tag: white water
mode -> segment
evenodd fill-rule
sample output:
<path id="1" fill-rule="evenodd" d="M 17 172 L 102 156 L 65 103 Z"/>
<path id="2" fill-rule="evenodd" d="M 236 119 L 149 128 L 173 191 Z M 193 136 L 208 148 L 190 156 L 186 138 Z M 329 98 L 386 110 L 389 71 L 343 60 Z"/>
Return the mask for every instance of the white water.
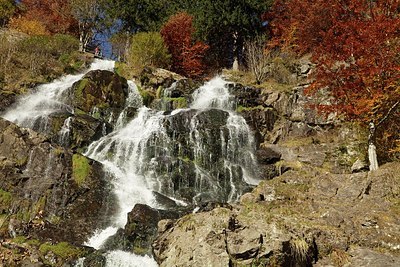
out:
<path id="1" fill-rule="evenodd" d="M 120 115 L 117 121 L 113 132 L 92 143 L 88 148 L 85 155 L 102 163 L 106 171 L 112 174 L 114 178 L 111 182 L 118 201 L 118 212 L 113 219 L 114 223 L 105 229 L 98 229 L 86 244 L 97 249 L 101 248 L 109 237 L 115 234 L 119 228 L 123 228 L 127 220 L 127 213 L 131 211 L 135 204 L 140 203 L 157 208 L 162 208 L 155 200 L 152 190 L 165 193 L 179 205 L 187 205 L 183 200 L 175 197 L 172 183 L 159 178 L 156 169 L 163 164 L 158 158 L 171 158 L 170 144 L 174 141 L 166 132 L 163 122 L 180 112 L 185 112 L 189 109 L 173 111 L 170 115 L 163 115 L 163 112 L 157 112 L 143 106 L 141 98 L 133 82 L 129 82 L 129 95 L 127 101 L 127 108 Z M 198 89 L 193 95 L 193 102 L 189 108 L 199 110 L 187 123 L 187 128 L 190 133 L 190 145 L 193 150 L 193 162 L 204 160 L 205 164 L 195 166 L 196 191 L 201 195 L 202 186 L 209 183 L 218 190 L 221 186 L 209 172 L 208 167 L 213 168 L 212 155 L 205 156 L 207 141 L 201 143 L 202 137 L 197 128 L 200 122 L 197 117 L 202 111 L 212 108 L 220 109 L 230 113 L 225 127 L 229 134 L 221 130 L 220 135 L 222 153 L 224 157 L 222 173 L 229 178 L 230 190 L 227 201 L 235 201 L 240 193 L 236 179 L 238 179 L 237 168 L 241 168 L 242 173 L 239 178 L 250 184 L 256 184 L 257 180 L 253 178 L 256 164 L 253 152 L 253 138 L 244 119 L 233 111 L 235 105 L 232 97 L 229 93 L 226 82 L 218 76 Z M 78 75 L 69 75 L 52 83 L 38 87 L 35 93 L 26 96 L 11 110 L 6 113 L 4 117 L 25 127 L 37 127 L 40 123 L 40 129 L 44 130 L 47 126 L 47 115 L 57 111 L 66 111 L 73 114 L 73 109 L 64 103 L 63 94 L 72 84 L 82 78 L 84 74 Z M 120 251 L 114 251 L 107 254 L 107 266 L 157 266 L 154 260 L 148 257 L 143 257 Z M 97 60 L 90 69 L 113 69 L 114 62 Z M 69 121 L 66 120 L 60 133 L 64 143 L 69 135 Z M 138 108 L 136 117 L 130 121 L 127 116 L 129 107 Z"/>
<path id="2" fill-rule="evenodd" d="M 190 108 L 197 109 L 201 109 L 214 108 L 226 110 L 234 110 L 234 98 L 230 95 L 228 90 L 226 86 L 227 82 L 220 77 L 216 77 L 203 85 L 193 93 L 193 101 Z"/>
<path id="3" fill-rule="evenodd" d="M 2 115 L 2 117 L 21 126 L 29 128 L 34 128 L 40 132 L 46 132 L 48 124 L 48 115 L 57 111 L 65 111 L 69 113 L 73 113 L 73 108 L 65 104 L 65 100 L 62 94 L 76 82 L 80 80 L 88 71 L 101 69 L 104 70 L 113 70 L 115 61 L 99 60 L 95 60 L 87 71 L 81 74 L 65 76 L 48 84 L 41 85 L 36 88 L 34 93 L 22 97 L 9 111 Z"/>

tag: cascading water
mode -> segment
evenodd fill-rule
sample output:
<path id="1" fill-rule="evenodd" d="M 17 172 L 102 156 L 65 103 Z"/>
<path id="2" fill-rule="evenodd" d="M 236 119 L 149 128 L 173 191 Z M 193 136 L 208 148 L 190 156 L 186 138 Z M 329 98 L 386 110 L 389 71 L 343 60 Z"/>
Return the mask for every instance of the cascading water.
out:
<path id="1" fill-rule="evenodd" d="M 60 79 L 48 84 L 41 85 L 36 88 L 34 93 L 26 95 L 27 96 L 21 98 L 9 111 L 2 115 L 2 117 L 23 127 L 30 128 L 42 133 L 47 133 L 49 130 L 49 115 L 56 112 L 64 112 L 72 114 L 74 113 L 73 108 L 65 103 L 66 101 L 64 93 L 67 90 L 76 82 L 80 80 L 87 72 L 100 69 L 103 70 L 113 70 L 115 62 L 114 61 L 100 60 L 95 60 L 89 69 L 84 73 L 76 75 L 69 75 L 65 76 Z M 60 135 L 64 134 L 69 130 L 64 128 Z"/>
<path id="2" fill-rule="evenodd" d="M 129 93 L 125 108 L 120 114 L 114 126 L 114 131 L 97 140 L 88 147 L 85 155 L 102 163 L 106 171 L 113 177 L 112 181 L 119 208 L 113 219 L 114 223 L 105 229 L 100 229 L 85 243 L 95 248 L 101 248 L 107 239 L 116 233 L 119 228 L 123 228 L 127 221 L 127 213 L 138 203 L 146 204 L 154 208 L 163 208 L 163 203 L 157 203 L 154 191 L 160 193 L 175 201 L 177 205 L 199 204 L 209 201 L 231 202 L 237 200 L 243 192 L 249 189 L 249 184 L 253 185 L 257 183 L 256 175 L 257 169 L 255 157 L 253 153 L 255 148 L 252 135 L 244 119 L 234 112 L 235 104 L 234 98 L 229 94 L 227 82 L 218 76 L 193 93 L 193 101 L 190 108 L 175 110 L 168 114 L 145 107 L 134 83 L 129 81 Z M 67 105 L 64 92 L 75 82 L 82 78 L 84 74 L 69 75 L 53 83 L 38 87 L 36 92 L 21 99 L 15 107 L 2 116 L 20 125 L 45 132 L 48 125 L 48 116 L 58 111 L 73 113 L 73 108 Z M 153 259 L 120 251 L 107 252 L 107 266 L 157 266 Z M 59 142 L 64 145 L 68 143 L 70 121 L 67 117 L 59 133 Z M 98 60 L 89 69 L 113 69 L 114 62 Z M 130 119 L 135 111 L 137 116 Z"/>

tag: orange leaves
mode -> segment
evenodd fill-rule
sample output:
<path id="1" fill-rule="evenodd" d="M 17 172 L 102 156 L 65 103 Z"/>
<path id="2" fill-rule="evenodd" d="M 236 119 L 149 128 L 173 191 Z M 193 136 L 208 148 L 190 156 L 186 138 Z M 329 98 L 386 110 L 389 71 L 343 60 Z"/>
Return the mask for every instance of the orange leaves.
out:
<path id="1" fill-rule="evenodd" d="M 48 33 L 52 34 L 59 33 L 76 33 L 77 27 L 77 21 L 72 17 L 69 4 L 69 1 L 59 0 L 22 0 L 21 3 L 24 11 L 21 16 L 21 17 L 14 19 L 16 21 L 11 25 L 20 30 L 32 34 L 37 34 L 34 32 L 42 32 L 42 28 L 44 27 L 44 33 Z"/>
<path id="2" fill-rule="evenodd" d="M 10 24 L 11 27 L 18 30 L 18 31 L 31 35 L 49 35 L 49 33 L 43 23 L 35 19 L 31 20 L 25 17 L 19 17 L 21 18 L 17 18 L 11 19 Z"/>
<path id="3" fill-rule="evenodd" d="M 205 67 L 202 61 L 205 54 L 208 49 L 208 45 L 200 42 L 193 43 L 193 35 L 195 30 L 192 25 L 193 18 L 188 13 L 183 12 L 175 15 L 170 18 L 161 29 L 161 34 L 168 49 L 172 56 L 172 70 L 183 75 L 190 77 L 198 77 L 204 73 Z"/>
<path id="4" fill-rule="evenodd" d="M 390 142 L 400 138 L 399 133 L 400 127 L 394 125 L 399 123 L 400 104 L 393 105 L 400 102 L 400 94 L 398 90 L 400 83 L 400 1 L 376 0 L 372 1 L 358 0 L 277 0 L 272 9 L 271 13 L 266 15 L 271 22 L 272 45 L 281 49 L 291 49 L 299 54 L 312 53 L 312 58 L 317 67 L 313 74 L 313 83 L 307 90 L 312 93 L 326 89 L 333 98 L 332 104 L 318 107 L 322 111 L 335 111 L 346 115 L 351 119 L 366 122 L 373 120 L 376 124 L 385 121 L 383 130 L 389 131 L 385 136 L 380 133 L 383 141 L 387 136 L 386 147 L 391 147 Z"/>

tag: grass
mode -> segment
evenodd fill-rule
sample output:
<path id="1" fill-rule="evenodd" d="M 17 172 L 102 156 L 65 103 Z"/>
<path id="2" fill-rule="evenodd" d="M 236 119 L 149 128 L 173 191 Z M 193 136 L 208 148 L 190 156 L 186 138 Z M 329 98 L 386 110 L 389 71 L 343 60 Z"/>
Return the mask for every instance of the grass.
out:
<path id="1" fill-rule="evenodd" d="M 72 174 L 74 179 L 78 186 L 80 186 L 84 183 L 90 172 L 90 168 L 89 161 L 86 157 L 79 154 L 74 154 L 72 160 L 72 166 L 73 170 Z"/>
<path id="2" fill-rule="evenodd" d="M 295 261 L 295 262 L 300 263 L 305 263 L 307 260 L 307 256 L 309 248 L 309 246 L 305 239 L 299 238 L 294 238 L 289 241 L 290 251 L 291 251 L 291 255 Z"/>
<path id="3" fill-rule="evenodd" d="M 54 245 L 46 242 L 39 246 L 39 251 L 45 255 L 49 252 L 51 251 L 60 258 L 65 259 L 75 258 L 83 256 L 84 252 L 80 249 L 73 246 L 66 242 L 61 242 L 59 243 Z"/>
<path id="4" fill-rule="evenodd" d="M 6 209 L 11 205 L 12 199 L 12 195 L 11 193 L 4 190 L 0 188 L 0 208 L 2 209 Z"/>

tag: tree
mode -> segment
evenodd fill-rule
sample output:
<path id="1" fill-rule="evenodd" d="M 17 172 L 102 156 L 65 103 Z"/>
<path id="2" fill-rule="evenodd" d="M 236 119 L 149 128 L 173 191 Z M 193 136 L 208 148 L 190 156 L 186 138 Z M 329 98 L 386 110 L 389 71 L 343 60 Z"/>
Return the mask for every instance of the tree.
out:
<path id="1" fill-rule="evenodd" d="M 156 32 L 150 32 L 146 33 L 139 33 L 135 34 L 132 38 L 131 45 L 128 50 L 127 61 L 128 66 L 136 73 L 140 72 L 145 66 L 159 67 L 163 68 L 168 67 L 170 60 L 170 55 L 167 48 L 164 43 L 160 33 Z"/>
<path id="2" fill-rule="evenodd" d="M 250 40 L 245 43 L 245 56 L 248 67 L 255 77 L 257 85 L 265 80 L 268 74 L 270 62 L 271 62 L 270 57 L 265 48 L 265 38 L 262 36 L 257 36 L 254 40 Z"/>
<path id="3" fill-rule="evenodd" d="M 171 17 L 161 29 L 161 34 L 168 49 L 172 57 L 172 70 L 180 74 L 190 77 L 197 77 L 203 74 L 205 69 L 204 65 L 202 61 L 207 50 L 208 46 L 201 42 L 195 42 L 193 39 L 193 35 L 195 30 L 192 24 L 193 17 L 184 11 Z"/>
<path id="4" fill-rule="evenodd" d="M 73 17 L 70 10 L 69 1 L 59 0 L 21 0 L 20 4 L 22 7 L 23 12 L 21 18 L 25 20 L 32 21 L 39 21 L 45 27 L 48 32 L 52 34 L 59 33 L 68 33 L 73 34 L 77 32 L 77 21 Z"/>
<path id="5" fill-rule="evenodd" d="M 110 0 L 108 1 L 104 1 L 104 8 L 107 15 L 116 21 L 118 21 L 122 32 L 127 32 L 154 31 L 158 31 L 161 26 L 170 15 L 174 14 L 180 0 L 169 1 L 166 5 L 166 1 L 160 0 Z"/>
<path id="6" fill-rule="evenodd" d="M 243 46 L 246 39 L 256 36 L 262 29 L 261 15 L 267 10 L 271 1 L 243 0 L 244 1 L 228 0 L 215 1 L 211 0 L 192 1 L 189 13 L 195 17 L 194 25 L 197 30 L 197 36 L 204 41 L 210 46 L 210 56 L 214 62 L 218 67 L 231 67 L 234 57 L 241 60 L 243 55 Z"/>
<path id="7" fill-rule="evenodd" d="M 102 6 L 100 0 L 70 0 L 71 15 L 78 21 L 79 31 L 79 39 L 80 43 L 79 50 L 81 51 L 85 51 L 86 47 L 92 40 L 96 33 L 101 31 L 100 27 L 102 20 L 101 16 L 102 14 Z"/>
<path id="8" fill-rule="evenodd" d="M 285 46 L 296 51 L 300 54 L 311 52 L 317 67 L 314 73 L 314 83 L 308 88 L 311 93 L 327 87 L 334 100 L 328 105 L 318 105 L 319 110 L 329 112 L 333 111 L 345 114 L 347 118 L 365 123 L 372 121 L 377 128 L 376 133 L 378 144 L 378 155 L 385 156 L 389 150 L 398 151 L 395 147 L 396 140 L 400 140 L 400 63 L 398 59 L 400 52 L 399 39 L 400 18 L 398 12 L 400 6 L 399 1 L 392 1 L 378 0 L 373 1 L 357 0 L 289 0 L 285 1 L 277 1 L 272 11 L 276 12 L 271 24 L 274 37 L 273 45 Z"/>
<path id="9" fill-rule="evenodd" d="M 15 1 L 11 0 L 0 0 L 0 27 L 4 27 L 8 22 L 9 20 L 16 11 L 16 6 Z"/>

